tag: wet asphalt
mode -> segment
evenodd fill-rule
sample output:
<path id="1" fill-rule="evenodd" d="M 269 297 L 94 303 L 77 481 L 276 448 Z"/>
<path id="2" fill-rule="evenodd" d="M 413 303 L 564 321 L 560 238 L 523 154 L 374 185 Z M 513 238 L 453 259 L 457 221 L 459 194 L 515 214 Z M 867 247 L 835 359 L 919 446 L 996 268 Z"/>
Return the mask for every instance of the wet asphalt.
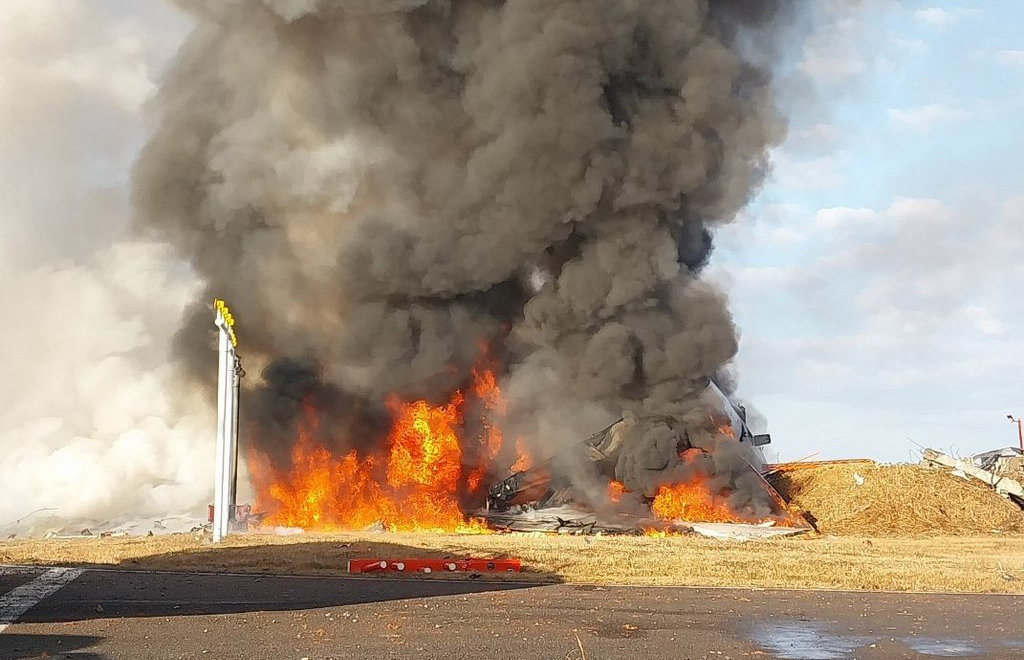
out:
<path id="1" fill-rule="evenodd" d="M 0 633 L 0 659 L 46 658 L 143 660 L 173 658 L 322 659 L 363 658 L 581 660 L 656 658 L 661 660 L 759 658 L 822 660 L 959 657 L 1024 658 L 1024 596 L 933 595 L 651 587 L 625 587 L 425 580 L 421 578 L 322 578 L 158 573 L 87 569 L 76 579 L 38 603 Z M 6 595 L 38 577 L 45 569 L 0 568 L 0 617 Z"/>

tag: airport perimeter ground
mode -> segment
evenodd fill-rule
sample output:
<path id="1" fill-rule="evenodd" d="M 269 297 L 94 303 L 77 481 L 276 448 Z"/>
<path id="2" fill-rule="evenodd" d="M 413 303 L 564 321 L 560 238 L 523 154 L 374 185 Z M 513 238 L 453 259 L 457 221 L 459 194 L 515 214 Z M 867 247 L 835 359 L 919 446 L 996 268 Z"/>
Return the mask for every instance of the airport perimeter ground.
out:
<path id="1" fill-rule="evenodd" d="M 690 536 L 668 538 L 518 534 L 463 535 L 376 533 L 365 532 L 291 536 L 234 535 L 216 546 L 205 535 L 189 534 L 143 537 L 19 540 L 0 541 L 0 564 L 15 565 L 120 567 L 132 569 L 304 575 L 342 575 L 350 558 L 518 557 L 524 562 L 523 574 L 495 576 L 504 581 L 555 582 L 594 584 L 709 586 L 926 592 L 1024 593 L 1024 535 L 893 538 L 813 536 L 741 543 Z"/>
<path id="2" fill-rule="evenodd" d="M 654 657 L 660 660 L 722 660 L 746 658 L 773 658 L 792 660 L 891 660 L 895 658 L 982 657 L 1003 660 L 1024 658 L 1024 633 L 1019 629 L 1023 596 L 754 590 L 672 587 L 604 586 L 510 582 L 425 580 L 418 578 L 287 577 L 165 573 L 111 569 L 0 568 L 0 658 L 11 660 L 46 657 L 68 660 L 231 660 L 358 660 L 382 658 L 414 658 L 418 660 L 605 660 Z M 4 629 L 4 603 L 27 598 L 32 607 Z M 61 589 L 44 597 L 35 586 L 63 582 Z"/>
<path id="3" fill-rule="evenodd" d="M 1024 635 L 1019 626 L 1024 590 L 1024 537 L 1019 535 L 895 538 L 817 536 L 741 543 L 700 538 L 594 537 L 524 534 L 464 535 L 342 533 L 298 536 L 236 535 L 215 546 L 206 535 L 188 535 L 0 541 L 0 658 L 63 658 L 67 660 L 258 659 L 352 659 L 363 658 L 577 660 L 636 658 L 837 660 L 947 657 L 1024 658 Z M 525 572 L 492 576 L 414 575 L 346 576 L 348 558 L 494 557 L 521 557 Z"/>

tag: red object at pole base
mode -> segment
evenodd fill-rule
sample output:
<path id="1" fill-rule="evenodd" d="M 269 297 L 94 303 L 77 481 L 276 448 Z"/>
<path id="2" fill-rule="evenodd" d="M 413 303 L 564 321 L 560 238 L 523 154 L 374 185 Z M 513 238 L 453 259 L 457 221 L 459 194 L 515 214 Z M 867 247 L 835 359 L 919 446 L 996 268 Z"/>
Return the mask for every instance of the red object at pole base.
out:
<path id="1" fill-rule="evenodd" d="M 521 572 L 522 568 L 521 560 L 517 559 L 350 559 L 348 563 L 348 573 L 390 572 L 409 573 L 434 573 L 471 572 L 476 573 Z"/>
<path id="2" fill-rule="evenodd" d="M 241 505 L 232 505 L 229 509 L 229 521 L 239 523 L 248 523 L 252 517 L 252 505 L 247 504 Z M 208 522 L 213 523 L 215 516 L 215 504 L 208 504 Z"/>

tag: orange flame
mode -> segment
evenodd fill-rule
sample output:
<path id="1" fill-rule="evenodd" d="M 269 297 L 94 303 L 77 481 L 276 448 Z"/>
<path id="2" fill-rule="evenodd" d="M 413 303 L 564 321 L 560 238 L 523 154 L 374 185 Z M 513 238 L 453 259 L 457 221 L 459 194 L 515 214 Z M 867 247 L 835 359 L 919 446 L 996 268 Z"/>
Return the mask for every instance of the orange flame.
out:
<path id="1" fill-rule="evenodd" d="M 481 422 L 483 429 L 483 457 L 491 461 L 497 457 L 503 446 L 503 437 L 500 429 L 492 423 L 490 416 L 504 417 L 507 413 L 507 403 L 500 390 L 494 373 L 491 369 L 482 370 L 474 367 L 472 391 L 489 415 L 485 415 Z"/>
<path id="2" fill-rule="evenodd" d="M 516 460 L 510 468 L 510 473 L 514 473 L 524 471 L 530 469 L 534 463 L 533 458 L 526 445 L 525 438 L 519 437 L 515 441 L 516 455 Z"/>
<path id="3" fill-rule="evenodd" d="M 623 493 L 626 492 L 624 484 L 614 480 L 609 483 L 608 492 L 608 497 L 611 502 L 619 502 Z"/>
<path id="4" fill-rule="evenodd" d="M 411 404 L 405 404 L 393 399 L 390 404 L 395 420 L 389 439 L 391 448 L 387 471 L 387 482 L 395 488 L 418 487 L 433 491 L 456 491 L 461 470 L 461 450 L 455 428 L 461 421 L 460 409 L 462 402 L 462 393 L 457 393 L 452 402 L 444 406 L 432 407 L 425 401 L 417 401 Z"/>
<path id="5" fill-rule="evenodd" d="M 248 460 L 257 494 L 257 507 L 272 512 L 265 520 L 267 524 L 323 530 L 361 529 L 378 524 L 391 531 L 487 532 L 483 522 L 468 519 L 460 507 L 460 494 L 477 489 L 486 468 L 486 463 L 464 476 L 464 457 L 459 435 L 465 401 L 463 393 L 457 391 L 446 405 L 434 406 L 423 400 L 407 403 L 394 399 L 388 403 L 394 421 L 385 443 L 389 448 L 385 463 L 380 456 L 361 456 L 355 450 L 339 458 L 318 443 L 319 420 L 315 409 L 307 405 L 292 454 L 292 468 L 276 472 L 265 455 L 253 451 Z M 503 401 L 492 371 L 475 371 L 472 391 L 482 401 L 485 411 L 503 410 Z M 501 432 L 485 418 L 480 461 L 491 461 L 501 448 Z"/>
<path id="6" fill-rule="evenodd" d="M 713 494 L 703 481 L 699 480 L 694 482 L 660 486 L 652 504 L 652 511 L 657 518 L 668 521 L 707 522 L 729 522 L 733 523 L 748 522 L 732 511 L 724 499 Z"/>

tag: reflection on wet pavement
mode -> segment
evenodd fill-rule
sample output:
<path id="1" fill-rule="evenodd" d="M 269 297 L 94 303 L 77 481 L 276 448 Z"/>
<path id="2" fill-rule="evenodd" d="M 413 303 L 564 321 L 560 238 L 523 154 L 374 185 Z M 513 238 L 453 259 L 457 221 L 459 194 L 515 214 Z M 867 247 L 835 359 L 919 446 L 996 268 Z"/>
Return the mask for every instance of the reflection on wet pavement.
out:
<path id="1" fill-rule="evenodd" d="M 988 650 L 985 645 L 971 639 L 910 636 L 883 639 L 876 635 L 856 635 L 847 631 L 837 632 L 835 622 L 809 621 L 804 620 L 775 623 L 757 623 L 750 633 L 751 639 L 781 660 L 853 660 L 859 656 L 853 652 L 866 647 L 875 648 L 885 641 L 901 642 L 923 657 L 960 657 L 984 655 Z M 997 643 L 1003 648 L 1024 649 L 1024 640 L 1004 639 Z"/>
<path id="2" fill-rule="evenodd" d="M 782 660 L 844 660 L 851 657 L 852 651 L 873 642 L 874 638 L 869 637 L 835 634 L 828 631 L 829 625 L 821 622 L 798 621 L 789 623 L 766 623 L 757 625 L 750 636 L 753 640 Z"/>
<path id="3" fill-rule="evenodd" d="M 970 640 L 958 639 L 942 639 L 915 637 L 906 637 L 901 640 L 920 654 L 942 657 L 956 657 L 976 655 L 982 653 L 984 649 Z"/>

